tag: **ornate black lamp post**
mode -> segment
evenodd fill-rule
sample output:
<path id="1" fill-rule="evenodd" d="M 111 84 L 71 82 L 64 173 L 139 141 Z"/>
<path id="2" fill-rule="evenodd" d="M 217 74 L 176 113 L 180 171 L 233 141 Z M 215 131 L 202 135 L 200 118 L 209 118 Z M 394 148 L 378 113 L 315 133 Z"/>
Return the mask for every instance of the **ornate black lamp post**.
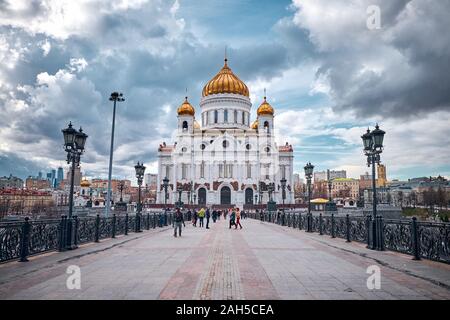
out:
<path id="1" fill-rule="evenodd" d="M 125 185 L 124 181 L 120 181 L 119 185 L 120 195 L 120 201 L 122 204 L 123 200 L 123 190 L 125 186 Z"/>
<path id="2" fill-rule="evenodd" d="M 164 199 L 165 207 L 167 207 L 168 192 L 167 192 L 169 181 L 169 180 L 166 176 L 163 180 L 164 195 Z"/>
<path id="3" fill-rule="evenodd" d="M 282 196 L 283 210 L 284 210 L 286 195 L 286 186 L 287 180 L 284 178 L 283 177 L 280 181 L 282 190 Z"/>
<path id="4" fill-rule="evenodd" d="M 181 208 L 182 207 L 182 203 L 181 199 L 182 193 L 183 190 L 181 184 L 177 189 L 177 191 L 179 195 L 178 201 L 177 203 L 177 207 Z"/>
<path id="5" fill-rule="evenodd" d="M 122 93 L 114 92 L 113 92 L 108 100 L 113 101 L 113 109 L 112 130 L 111 137 L 110 156 L 109 163 L 108 184 L 107 196 L 106 205 L 106 216 L 108 217 L 110 211 L 111 201 L 111 182 L 112 170 L 113 152 L 114 140 L 115 120 L 116 106 L 116 102 L 121 102 L 125 100 Z"/>
<path id="6" fill-rule="evenodd" d="M 141 221 L 141 212 L 142 208 L 141 197 L 141 187 L 143 180 L 146 167 L 138 162 L 136 166 L 135 165 L 136 176 L 138 183 L 138 200 L 136 218 L 135 231 L 137 232 L 141 232 L 141 227 L 140 229 Z"/>
<path id="7" fill-rule="evenodd" d="M 67 164 L 72 163 L 71 168 L 71 179 L 69 199 L 69 212 L 67 222 L 67 232 L 66 249 L 75 249 L 78 247 L 74 243 L 74 239 L 76 235 L 74 233 L 74 228 L 72 228 L 73 197 L 74 191 L 74 172 L 76 168 L 80 162 L 80 155 L 84 152 L 85 146 L 86 141 L 88 136 L 83 132 L 81 126 L 79 131 L 72 128 L 71 121 L 67 128 L 62 130 L 64 138 L 64 146 L 67 153 Z"/>
<path id="8" fill-rule="evenodd" d="M 304 168 L 305 172 L 305 178 L 307 179 L 308 193 L 308 205 L 307 224 L 307 232 L 312 232 L 312 223 L 311 204 L 311 181 L 314 167 L 309 161 Z"/>
<path id="9" fill-rule="evenodd" d="M 371 226 L 371 230 L 369 236 L 370 243 L 369 248 L 375 250 L 383 250 L 384 246 L 378 236 L 377 223 L 377 195 L 376 186 L 375 165 L 380 163 L 380 155 L 383 149 L 383 143 L 385 131 L 379 129 L 378 123 L 374 130 L 370 132 L 369 127 L 366 133 L 360 137 L 363 139 L 364 153 L 367 157 L 367 165 L 370 167 L 372 164 L 372 181 L 373 203 L 373 212 Z"/>
<path id="10" fill-rule="evenodd" d="M 332 195 L 331 191 L 332 187 L 332 181 L 329 168 L 328 170 L 327 168 L 327 174 L 328 192 L 328 198 L 329 202 L 326 205 L 326 211 L 337 211 L 337 209 L 336 205 L 332 200 Z"/>
<path id="11" fill-rule="evenodd" d="M 267 210 L 270 211 L 276 211 L 276 203 L 273 199 L 272 195 L 275 190 L 275 184 L 273 183 L 269 183 L 268 187 L 269 201 L 267 205 Z"/>

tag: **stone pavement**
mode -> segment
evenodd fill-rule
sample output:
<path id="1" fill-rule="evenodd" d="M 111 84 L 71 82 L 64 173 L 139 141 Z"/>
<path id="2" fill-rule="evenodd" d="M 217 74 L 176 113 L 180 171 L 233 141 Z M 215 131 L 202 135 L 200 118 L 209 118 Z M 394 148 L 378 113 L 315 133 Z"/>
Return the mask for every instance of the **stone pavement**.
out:
<path id="1" fill-rule="evenodd" d="M 13 262 L 0 265 L 0 299 L 207 299 L 239 300 L 244 299 L 450 299 L 450 265 L 425 260 L 413 261 L 410 256 L 392 252 L 379 252 L 368 250 L 361 244 L 328 237 L 249 219 L 241 221 L 245 229 L 240 230 L 228 229 L 228 221 L 221 220 L 208 229 L 193 227 L 188 222 L 181 238 L 173 238 L 172 228 L 157 229 L 80 246 L 77 250 L 60 253 L 55 252 L 33 257 L 27 263 Z M 367 289 L 367 267 L 377 265 L 381 272 L 381 288 L 372 290 Z M 67 267 L 72 265 L 79 266 L 81 271 L 81 288 L 69 290 L 66 284 L 68 278 Z"/>

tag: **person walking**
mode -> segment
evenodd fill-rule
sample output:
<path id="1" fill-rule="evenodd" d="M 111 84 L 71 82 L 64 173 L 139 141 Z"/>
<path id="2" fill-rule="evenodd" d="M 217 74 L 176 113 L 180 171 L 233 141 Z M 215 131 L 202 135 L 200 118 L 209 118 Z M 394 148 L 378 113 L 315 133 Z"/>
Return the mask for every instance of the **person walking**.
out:
<path id="1" fill-rule="evenodd" d="M 230 215 L 229 225 L 229 229 L 231 229 L 232 226 L 235 225 L 235 218 L 236 216 L 234 210 L 233 210 Z"/>
<path id="2" fill-rule="evenodd" d="M 182 224 L 185 228 L 184 217 L 183 219 L 183 214 L 180 209 L 181 208 L 177 208 L 176 212 L 175 212 L 173 225 L 174 229 L 174 237 L 177 237 L 177 228 L 178 230 L 178 234 L 181 238 L 182 228 Z"/>
<path id="3" fill-rule="evenodd" d="M 199 223 L 199 227 L 203 227 L 204 226 L 204 222 L 205 212 L 204 208 L 201 208 L 198 213 Z"/>
<path id="4" fill-rule="evenodd" d="M 210 212 L 209 208 L 207 208 L 206 211 L 206 229 L 209 229 L 209 223 L 211 215 Z"/>
<path id="5" fill-rule="evenodd" d="M 195 228 L 197 226 L 197 222 L 198 216 L 196 211 L 194 208 L 192 218 L 192 224 Z"/>
<path id="6" fill-rule="evenodd" d="M 216 223 L 217 217 L 217 212 L 218 211 L 214 210 L 213 209 L 212 214 L 213 223 Z"/>
<path id="7" fill-rule="evenodd" d="M 190 221 L 192 220 L 192 213 L 190 209 L 188 209 L 187 214 L 187 220 Z"/>
<path id="8" fill-rule="evenodd" d="M 240 222 L 241 218 L 241 214 L 239 208 L 237 208 L 236 211 L 236 219 L 235 228 L 236 230 L 239 225 L 240 227 L 241 230 L 242 228 L 242 226 Z"/>

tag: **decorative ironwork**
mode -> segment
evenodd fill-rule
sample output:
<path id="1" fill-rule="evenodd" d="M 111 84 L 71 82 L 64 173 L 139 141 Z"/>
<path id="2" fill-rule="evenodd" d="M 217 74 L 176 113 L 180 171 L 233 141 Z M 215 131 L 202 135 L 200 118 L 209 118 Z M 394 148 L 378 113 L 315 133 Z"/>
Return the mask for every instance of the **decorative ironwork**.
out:
<path id="1" fill-rule="evenodd" d="M 95 230 L 96 226 L 95 222 L 95 218 L 88 217 L 86 218 L 78 218 L 78 225 L 77 240 L 78 244 L 84 243 L 91 242 L 95 240 Z"/>
<path id="2" fill-rule="evenodd" d="M 384 243 L 385 248 L 391 250 L 400 252 L 408 254 L 413 254 L 412 250 L 411 225 L 410 221 L 406 220 L 395 220 L 385 219 L 383 227 Z"/>
<path id="3" fill-rule="evenodd" d="M 60 220 L 52 219 L 53 220 L 33 221 L 31 224 L 30 237 L 28 245 L 28 254 L 32 255 L 44 252 L 58 249 L 59 239 Z"/>
<path id="4" fill-rule="evenodd" d="M 350 235 L 352 240 L 358 242 L 367 243 L 368 229 L 368 222 L 367 218 L 363 217 L 352 217 L 350 221 Z"/>
<path id="5" fill-rule="evenodd" d="M 427 259 L 450 263 L 450 224 L 446 223 L 438 223 L 418 222 L 419 242 L 419 250 L 422 257 Z"/>
<path id="6" fill-rule="evenodd" d="M 22 232 L 22 226 L 23 222 L 16 222 L 12 223 L 2 223 L 0 226 L 0 262 L 16 259 L 20 257 L 20 247 Z"/>

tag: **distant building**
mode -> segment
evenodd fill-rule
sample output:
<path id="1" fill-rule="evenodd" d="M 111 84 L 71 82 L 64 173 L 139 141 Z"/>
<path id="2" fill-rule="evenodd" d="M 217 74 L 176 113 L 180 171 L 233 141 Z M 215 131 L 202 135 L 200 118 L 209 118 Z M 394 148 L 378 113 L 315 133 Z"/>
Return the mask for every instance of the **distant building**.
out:
<path id="1" fill-rule="evenodd" d="M 10 174 L 10 176 L 9 177 L 3 176 L 5 177 L 0 177 L 0 189 L 7 189 L 14 188 L 19 189 L 23 188 L 23 184 L 24 184 L 23 180 Z"/>
<path id="2" fill-rule="evenodd" d="M 74 186 L 80 186 L 81 180 L 82 179 L 81 168 L 79 167 L 77 168 L 75 168 L 74 175 Z M 66 179 L 69 186 L 71 183 L 71 175 L 72 169 L 71 166 L 67 172 L 67 176 Z"/>
<path id="3" fill-rule="evenodd" d="M 148 187 L 149 190 L 156 191 L 157 189 L 158 174 L 145 174 L 144 182 L 144 186 Z"/>
<path id="4" fill-rule="evenodd" d="M 359 198 L 359 194 L 360 190 L 359 185 L 360 181 L 356 179 L 348 178 L 338 178 L 332 180 L 332 198 L 350 198 L 354 200 L 358 200 Z"/>
<path id="5" fill-rule="evenodd" d="M 385 165 L 381 164 L 378 164 L 377 169 L 377 179 L 376 184 L 377 182 L 377 187 L 386 187 L 387 184 L 386 169 Z"/>
<path id="6" fill-rule="evenodd" d="M 330 178 L 331 180 L 339 178 L 347 178 L 346 171 L 344 170 L 330 170 Z M 328 179 L 327 175 L 327 171 L 317 171 L 319 172 L 314 172 L 314 182 L 327 181 Z"/>
<path id="7" fill-rule="evenodd" d="M 52 194 L 48 192 L 33 190 L 26 190 L 8 189 L 4 189 L 0 191 L 0 214 L 3 216 L 10 214 L 27 214 L 41 211 L 46 208 L 54 205 Z"/>
<path id="8" fill-rule="evenodd" d="M 42 190 L 51 188 L 51 186 L 50 181 L 38 177 L 34 177 L 30 176 L 26 179 L 25 184 L 26 189 L 33 190 Z"/>
<path id="9" fill-rule="evenodd" d="M 62 167 L 57 168 L 56 187 L 59 187 L 64 178 L 64 172 Z"/>

